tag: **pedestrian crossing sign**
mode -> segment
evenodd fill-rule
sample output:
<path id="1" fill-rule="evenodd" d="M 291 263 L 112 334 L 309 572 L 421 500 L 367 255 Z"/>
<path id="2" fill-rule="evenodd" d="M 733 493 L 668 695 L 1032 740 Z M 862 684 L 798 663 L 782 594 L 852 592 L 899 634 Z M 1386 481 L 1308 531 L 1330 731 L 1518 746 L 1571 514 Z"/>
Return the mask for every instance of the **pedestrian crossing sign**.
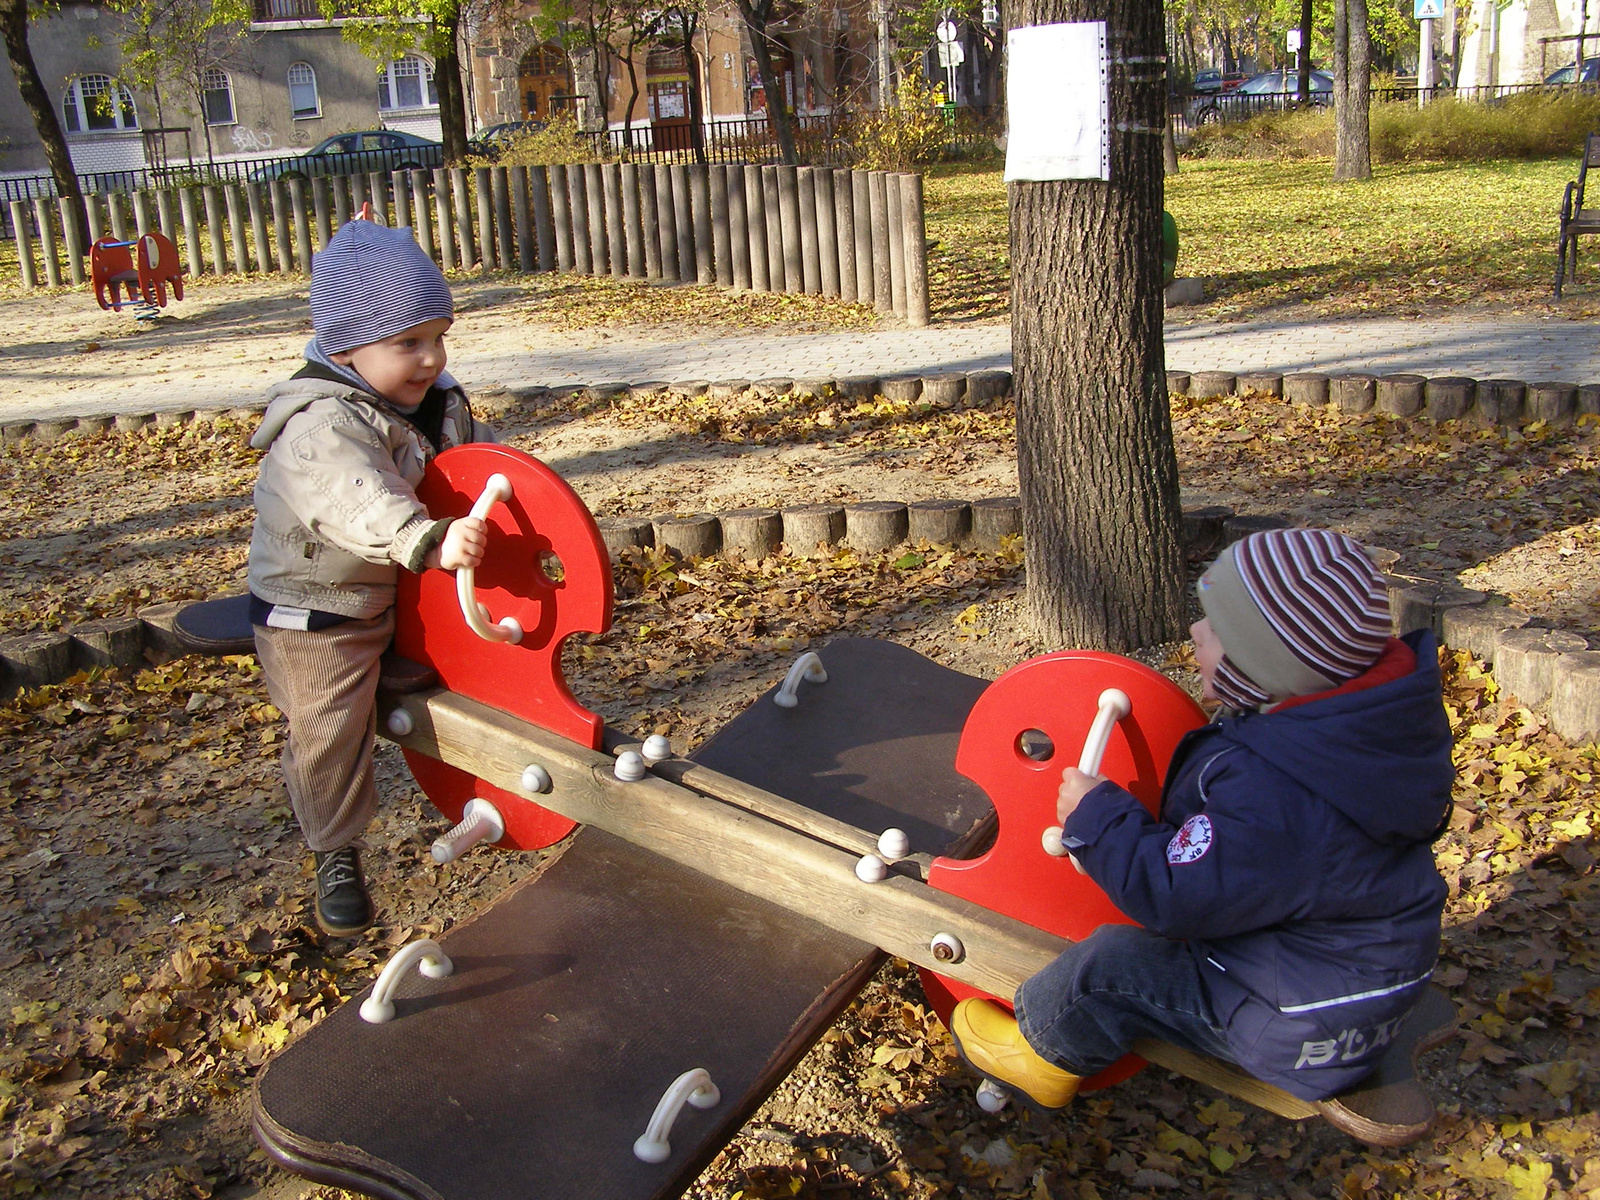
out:
<path id="1" fill-rule="evenodd" d="M 1443 19 L 1443 0 L 1414 0 L 1414 18 L 1418 20 L 1431 19 Z"/>

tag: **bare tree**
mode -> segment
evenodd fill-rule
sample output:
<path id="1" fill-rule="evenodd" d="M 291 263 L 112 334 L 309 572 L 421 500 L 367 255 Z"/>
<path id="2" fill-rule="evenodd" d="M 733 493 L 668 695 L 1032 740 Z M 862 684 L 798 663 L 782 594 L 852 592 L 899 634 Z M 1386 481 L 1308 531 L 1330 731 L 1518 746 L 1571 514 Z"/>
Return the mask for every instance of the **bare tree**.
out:
<path id="1" fill-rule="evenodd" d="M 30 14 L 28 0 L 0 0 L 0 21 L 3 25 L 8 58 L 22 97 L 40 139 L 58 196 L 69 201 L 74 212 L 80 241 L 87 246 L 87 223 L 83 197 L 56 110 L 38 72 L 29 43 L 28 26 Z"/>
<path id="2" fill-rule="evenodd" d="M 1366 0 L 1334 0 L 1333 95 L 1335 115 L 1335 153 L 1333 177 L 1336 181 L 1368 179 L 1372 176 L 1370 142 L 1370 102 L 1372 46 Z"/>
<path id="3" fill-rule="evenodd" d="M 1012 27 L 1092 20 L 1106 20 L 1110 39 L 1111 179 L 1012 183 L 1010 187 L 1013 352 L 1029 610 L 1038 635 L 1051 644 L 1124 650 L 1177 638 L 1184 625 L 1178 475 L 1165 382 L 1161 272 L 1163 174 L 1160 137 L 1165 107 L 1165 75 L 1132 65 L 1159 61 L 1166 51 L 1160 0 L 1015 0 L 1007 17 Z"/>
<path id="4" fill-rule="evenodd" d="M 765 94 L 767 116 L 778 142 L 782 162 L 796 164 L 798 159 L 786 96 L 772 61 L 771 48 L 773 41 L 767 27 L 788 14 L 778 12 L 779 6 L 788 7 L 788 0 L 735 0 L 748 31 L 752 54 L 755 59 Z"/>

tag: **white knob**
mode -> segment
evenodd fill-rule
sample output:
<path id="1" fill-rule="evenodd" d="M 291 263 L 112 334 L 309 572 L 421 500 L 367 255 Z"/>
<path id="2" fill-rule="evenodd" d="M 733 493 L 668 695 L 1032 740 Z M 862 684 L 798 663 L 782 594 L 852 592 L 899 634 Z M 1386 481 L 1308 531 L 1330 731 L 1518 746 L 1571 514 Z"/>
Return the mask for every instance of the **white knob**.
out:
<path id="1" fill-rule="evenodd" d="M 504 820 L 496 807 L 486 799 L 474 798 L 465 807 L 462 820 L 432 844 L 431 854 L 435 862 L 441 865 L 452 862 L 481 840 L 498 841 L 505 836 Z"/>
<path id="2" fill-rule="evenodd" d="M 991 1080 L 984 1079 L 978 1088 L 975 1097 L 978 1105 L 984 1112 L 992 1114 L 998 1113 L 1004 1109 L 1010 1098 L 1009 1093 Z"/>
<path id="3" fill-rule="evenodd" d="M 897 828 L 889 828 L 882 833 L 878 841 L 879 854 L 886 860 L 892 861 L 904 858 L 910 851 L 909 838 L 905 832 Z"/>
<path id="4" fill-rule="evenodd" d="M 887 865 L 884 860 L 876 855 L 870 854 L 862 856 L 856 865 L 855 874 L 862 881 L 868 883 L 877 883 L 882 881 L 887 877 L 888 871 Z"/>
<path id="5" fill-rule="evenodd" d="M 1054 857 L 1061 857 L 1069 854 L 1063 842 L 1064 831 L 1061 826 L 1050 826 L 1044 830 L 1041 839 L 1042 846 L 1046 853 Z"/>
<path id="6" fill-rule="evenodd" d="M 525 767 L 521 774 L 520 781 L 523 790 L 532 793 L 542 793 L 550 791 L 553 785 L 552 779 L 548 771 L 538 763 L 532 763 Z"/>
<path id="7" fill-rule="evenodd" d="M 414 719 L 409 711 L 403 708 L 395 708 L 386 719 L 386 727 L 389 733 L 396 738 L 400 738 L 408 736 L 414 731 L 415 725 Z"/>
<path id="8" fill-rule="evenodd" d="M 672 751 L 670 740 L 662 734 L 652 734 L 644 741 L 642 749 L 642 756 L 646 763 L 657 763 L 672 757 Z"/>
<path id="9" fill-rule="evenodd" d="M 936 960 L 942 963 L 954 963 L 962 961 L 965 956 L 964 945 L 956 935 L 946 932 L 940 932 L 930 940 L 930 950 Z"/>
<path id="10" fill-rule="evenodd" d="M 629 750 L 622 753 L 617 757 L 614 770 L 615 777 L 620 781 L 631 782 L 643 779 L 648 772 L 643 758 L 638 752 Z"/>

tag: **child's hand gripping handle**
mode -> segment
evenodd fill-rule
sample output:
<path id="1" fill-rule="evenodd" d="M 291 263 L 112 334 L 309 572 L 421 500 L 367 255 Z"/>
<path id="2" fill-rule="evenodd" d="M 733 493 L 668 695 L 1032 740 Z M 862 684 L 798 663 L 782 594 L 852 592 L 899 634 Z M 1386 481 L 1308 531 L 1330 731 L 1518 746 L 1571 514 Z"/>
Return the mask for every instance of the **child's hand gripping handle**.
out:
<path id="1" fill-rule="evenodd" d="M 457 570 L 456 577 L 458 599 L 467 625 L 479 636 L 487 641 L 519 643 L 524 633 L 520 625 L 513 617 L 504 617 L 497 625 L 490 622 L 487 609 L 477 601 L 475 590 L 475 569 L 464 567 Z M 513 494 L 512 485 L 505 475 L 496 472 L 486 481 L 484 489 L 472 507 L 468 517 L 483 520 L 495 503 L 510 500 Z"/>
<path id="2" fill-rule="evenodd" d="M 1116 723 L 1131 713 L 1131 699 L 1121 689 L 1109 688 L 1100 693 L 1097 703 L 1097 713 L 1086 738 L 1078 769 L 1086 775 L 1097 775 L 1113 729 Z M 1063 831 L 1060 826 L 1051 826 L 1044 831 L 1041 841 L 1046 853 L 1056 857 L 1072 857 L 1062 841 Z M 1073 863 L 1081 872 L 1082 868 L 1074 856 Z"/>

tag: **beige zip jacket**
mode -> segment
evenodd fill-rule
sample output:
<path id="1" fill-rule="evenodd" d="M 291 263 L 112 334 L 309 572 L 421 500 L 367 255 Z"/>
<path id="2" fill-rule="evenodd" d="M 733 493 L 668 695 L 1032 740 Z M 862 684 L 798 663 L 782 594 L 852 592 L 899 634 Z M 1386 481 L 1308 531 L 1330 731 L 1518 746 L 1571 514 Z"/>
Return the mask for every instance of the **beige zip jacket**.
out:
<path id="1" fill-rule="evenodd" d="M 353 386 L 322 378 L 293 378 L 269 389 L 267 410 L 250 444 L 266 453 L 254 491 L 256 514 L 250 546 L 248 580 L 251 593 L 272 604 L 325 611 L 365 620 L 379 615 L 394 604 L 398 566 L 420 572 L 428 551 L 442 539 L 448 520 L 433 520 L 414 492 L 434 454 L 425 437 L 386 402 Z M 459 387 L 449 389 L 441 438 L 442 448 L 494 439 L 491 430 L 475 420 Z"/>

